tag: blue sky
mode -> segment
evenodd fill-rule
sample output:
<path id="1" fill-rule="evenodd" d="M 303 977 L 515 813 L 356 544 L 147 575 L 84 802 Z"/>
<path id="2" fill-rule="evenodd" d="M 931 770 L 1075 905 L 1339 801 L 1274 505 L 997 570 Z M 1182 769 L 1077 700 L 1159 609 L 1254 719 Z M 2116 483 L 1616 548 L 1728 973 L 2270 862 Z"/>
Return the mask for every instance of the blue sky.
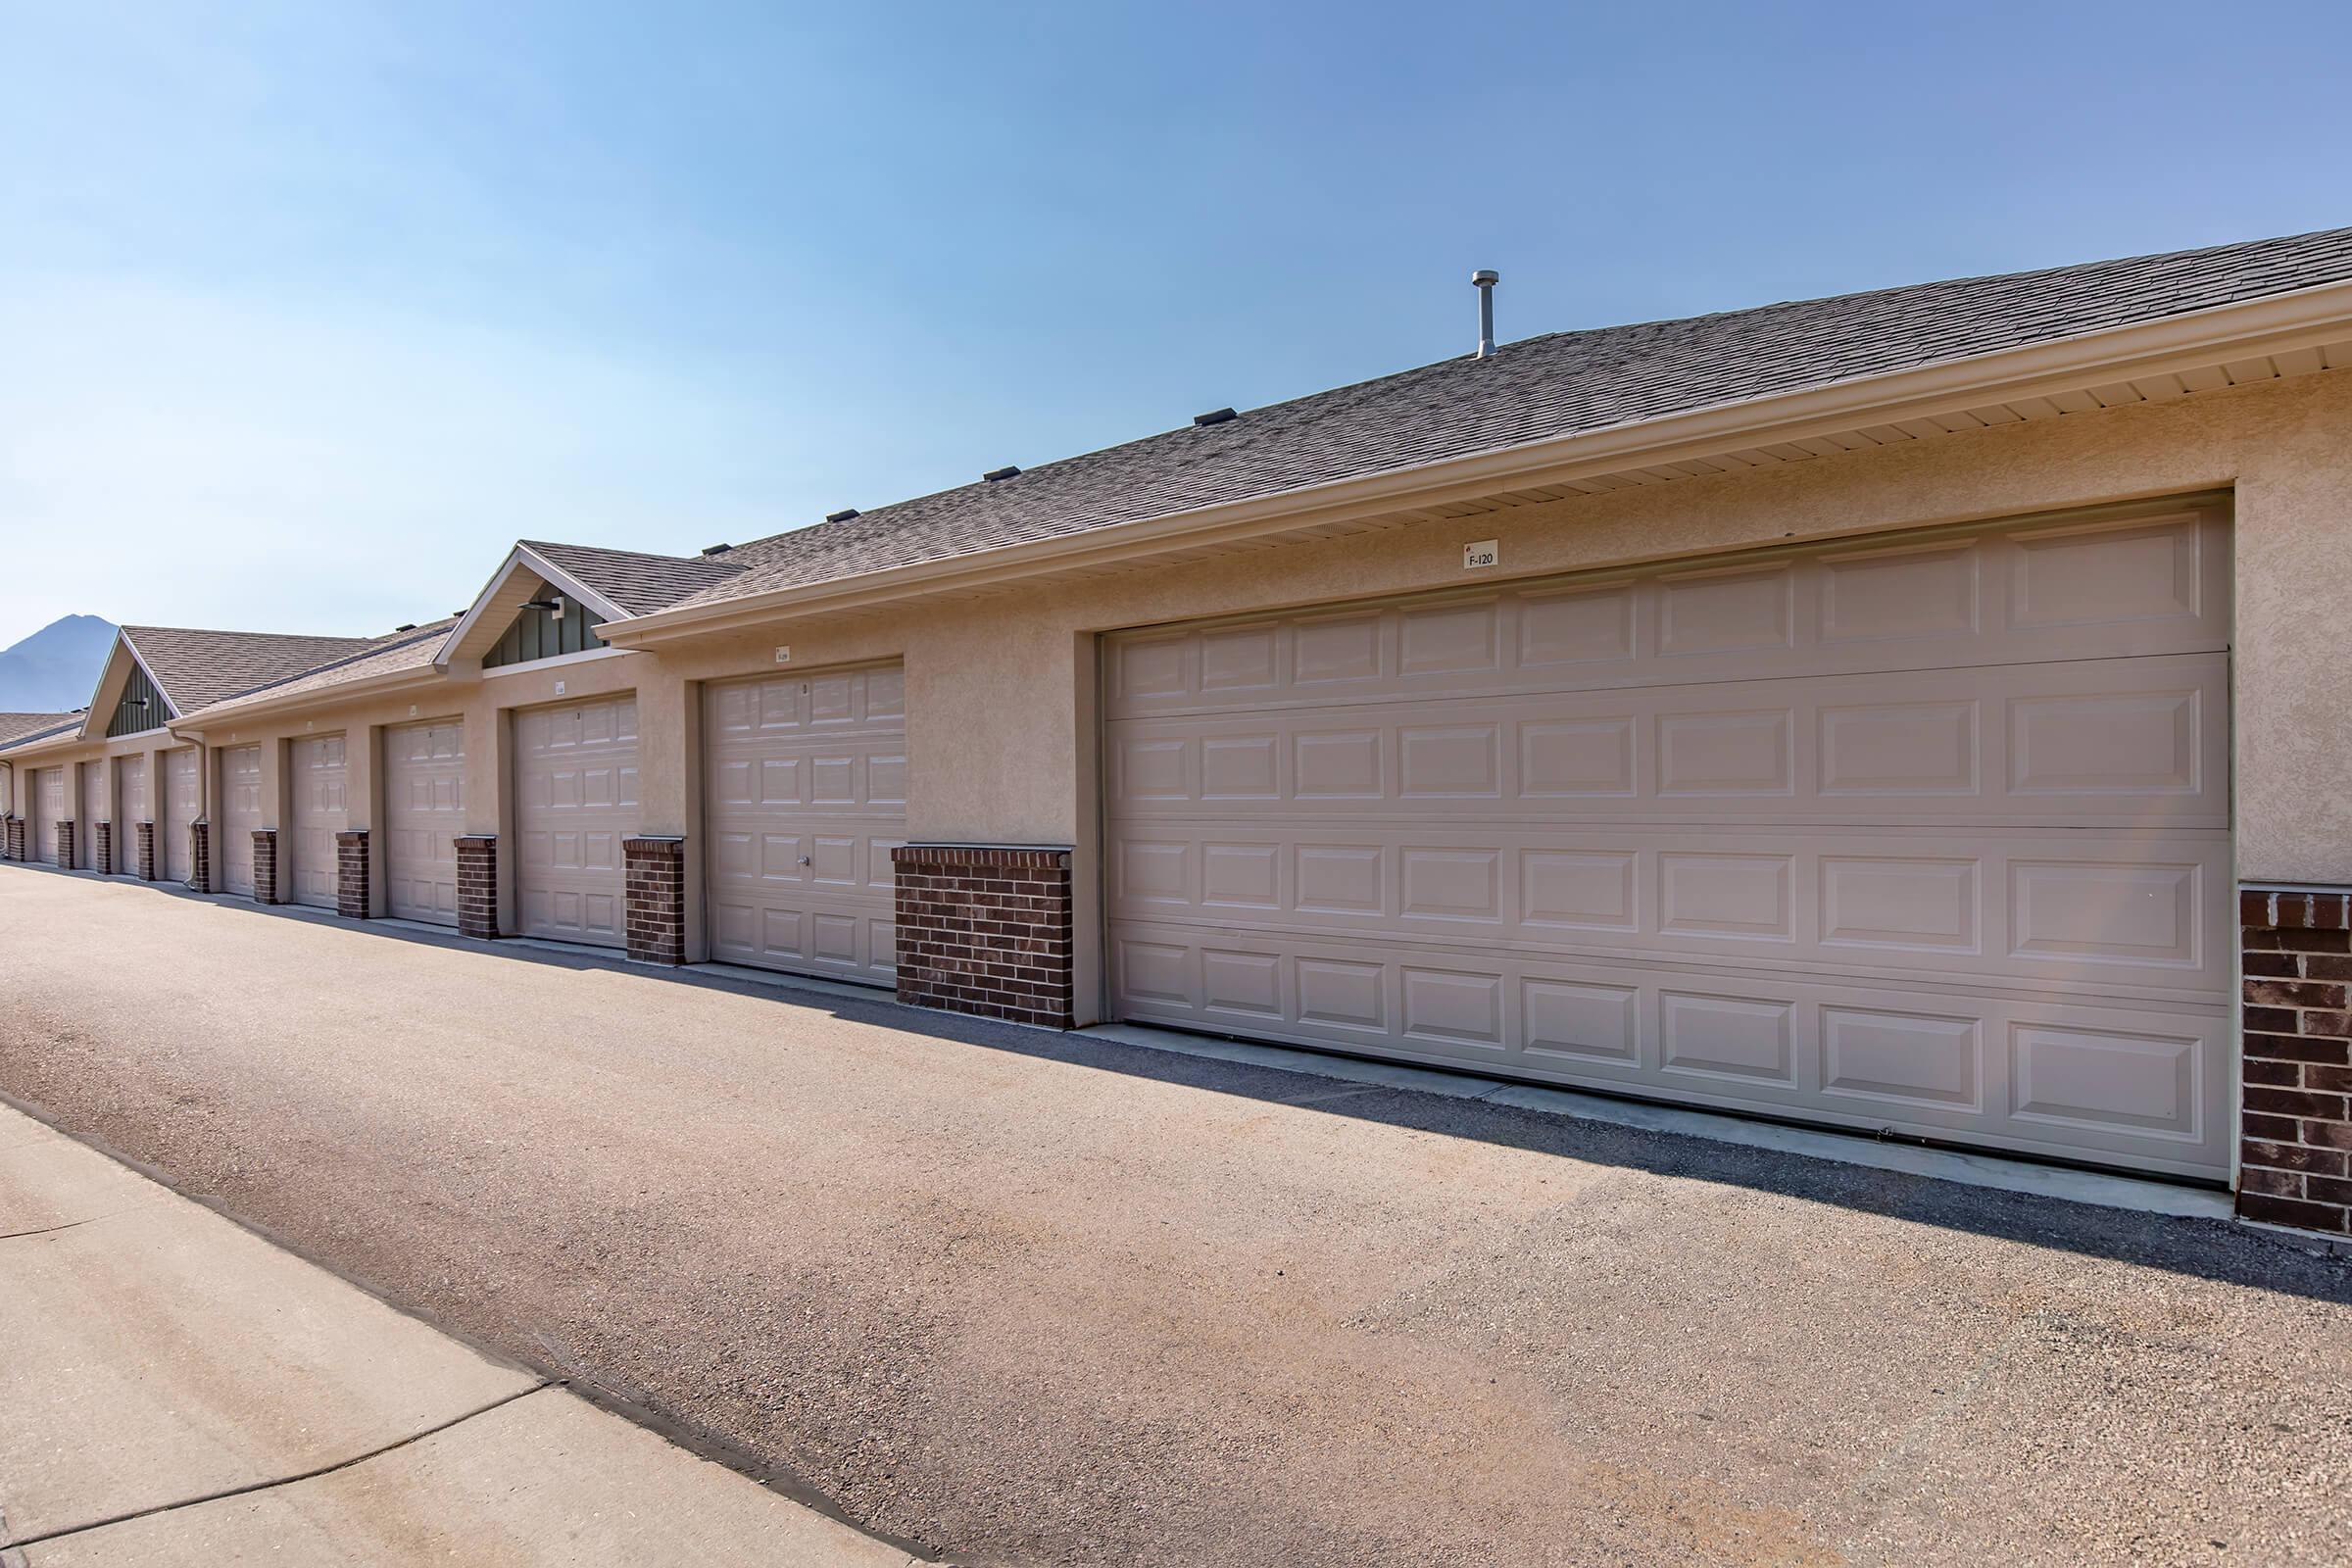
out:
<path id="1" fill-rule="evenodd" d="M 367 633 L 463 606 L 517 536 L 680 551 L 748 538 L 1169 427 L 1211 406 L 1261 404 L 1467 351 L 1474 330 L 1473 267 L 1499 267 L 1503 337 L 2352 223 L 2352 123 L 2331 81 L 2352 42 L 2343 6 L 1698 6 L 431 4 L 0 4 L 0 646 L 76 610 L 122 621 Z"/>

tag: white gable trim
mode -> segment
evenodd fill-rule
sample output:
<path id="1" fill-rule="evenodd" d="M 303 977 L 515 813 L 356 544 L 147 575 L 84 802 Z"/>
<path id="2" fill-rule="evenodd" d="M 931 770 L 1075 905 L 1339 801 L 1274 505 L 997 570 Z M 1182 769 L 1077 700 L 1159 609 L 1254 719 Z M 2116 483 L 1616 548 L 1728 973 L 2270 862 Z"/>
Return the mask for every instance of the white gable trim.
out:
<path id="1" fill-rule="evenodd" d="M 625 619 L 629 613 L 527 547 L 518 543 L 450 632 L 433 663 L 444 672 L 455 659 L 480 658 L 507 629 L 507 616 L 519 610 L 528 598 L 514 585 L 517 573 L 525 573 L 595 612 L 604 621 Z"/>

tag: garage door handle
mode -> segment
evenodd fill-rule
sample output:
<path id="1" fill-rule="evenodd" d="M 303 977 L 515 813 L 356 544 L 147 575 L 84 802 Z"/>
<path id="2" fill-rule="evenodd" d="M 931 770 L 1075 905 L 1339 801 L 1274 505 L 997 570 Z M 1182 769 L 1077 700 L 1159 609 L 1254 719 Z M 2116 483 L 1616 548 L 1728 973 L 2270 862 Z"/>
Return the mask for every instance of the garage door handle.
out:
<path id="1" fill-rule="evenodd" d="M 805 856 L 799 858 L 799 863 L 805 866 L 810 865 L 812 861 L 810 857 Z"/>

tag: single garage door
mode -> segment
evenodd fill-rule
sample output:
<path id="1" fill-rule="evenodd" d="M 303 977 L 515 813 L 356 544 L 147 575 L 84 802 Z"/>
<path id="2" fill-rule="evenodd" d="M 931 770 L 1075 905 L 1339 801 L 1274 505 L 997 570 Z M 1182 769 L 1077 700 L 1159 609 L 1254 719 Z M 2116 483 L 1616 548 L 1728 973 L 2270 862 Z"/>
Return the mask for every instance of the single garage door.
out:
<path id="1" fill-rule="evenodd" d="M 727 961 L 886 984 L 895 976 L 894 876 L 890 853 L 906 841 L 906 769 L 904 676 L 895 665 L 711 685 L 705 693 L 707 896 L 712 956 Z"/>
<path id="2" fill-rule="evenodd" d="M 2200 1178 L 2227 1176 L 2230 1099 L 2229 539 L 2219 511 L 2173 508 L 1824 548 L 1117 636 L 1107 641 L 1105 873 L 1113 1014 Z"/>
<path id="3" fill-rule="evenodd" d="M 113 819 L 108 798 L 107 763 L 102 760 L 76 764 L 79 777 L 77 823 L 75 839 L 75 863 L 80 869 L 98 869 L 96 824 Z"/>
<path id="4" fill-rule="evenodd" d="M 638 734 L 634 696 L 525 710 L 514 715 L 516 823 L 520 848 L 516 874 L 518 925 L 524 935 L 613 947 L 625 946 L 622 841 L 638 831 Z"/>
<path id="5" fill-rule="evenodd" d="M 62 865 L 58 827 L 66 817 L 65 771 L 63 767 L 54 767 L 36 772 L 31 797 L 34 846 L 33 855 L 37 861 Z"/>
<path id="6" fill-rule="evenodd" d="M 457 838 L 465 832 L 463 723 L 454 720 L 405 726 L 385 732 L 385 808 L 383 813 L 387 908 L 394 917 L 456 926 Z"/>
<path id="7" fill-rule="evenodd" d="M 338 906 L 338 836 L 348 825 L 347 795 L 347 760 L 343 736 L 300 738 L 289 746 L 289 763 L 292 773 L 291 902 L 329 908 Z"/>
<path id="8" fill-rule="evenodd" d="M 150 819 L 147 784 L 147 764 L 145 757 L 127 757 L 118 760 L 115 863 L 117 874 L 135 876 L 138 871 L 137 823 Z"/>
<path id="9" fill-rule="evenodd" d="M 163 756 L 164 805 L 159 829 L 164 839 L 158 850 L 163 875 L 169 880 L 184 883 L 193 877 L 192 826 L 202 811 L 198 750 L 191 747 L 172 750 Z"/>
<path id="10" fill-rule="evenodd" d="M 227 892 L 250 896 L 256 891 L 253 832 L 263 826 L 262 774 L 261 751 L 259 745 L 234 748 L 221 752 L 221 810 L 218 813 L 217 840 L 212 849 L 220 861 L 220 886 Z"/>

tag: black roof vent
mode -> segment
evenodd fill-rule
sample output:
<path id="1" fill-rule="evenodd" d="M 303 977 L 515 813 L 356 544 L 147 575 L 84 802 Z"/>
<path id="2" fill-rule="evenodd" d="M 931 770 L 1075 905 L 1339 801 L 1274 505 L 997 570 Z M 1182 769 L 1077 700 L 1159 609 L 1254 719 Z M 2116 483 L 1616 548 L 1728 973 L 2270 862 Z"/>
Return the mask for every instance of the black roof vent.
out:
<path id="1" fill-rule="evenodd" d="M 395 627 L 395 633 L 404 633 L 416 628 L 416 623 L 405 623 Z"/>
<path id="2" fill-rule="evenodd" d="M 1211 426 L 1232 420 L 1238 417 L 1237 411 L 1229 406 L 1195 416 L 1193 422 L 1196 426 Z"/>
<path id="3" fill-rule="evenodd" d="M 702 549 L 701 555 L 707 558 L 719 556 L 730 552 L 734 547 L 728 543 L 720 543 Z"/>
<path id="4" fill-rule="evenodd" d="M 841 510 L 827 514 L 824 520 L 829 523 L 837 523 L 853 519 L 860 515 L 858 509 L 852 508 Z"/>
<path id="5" fill-rule="evenodd" d="M 1022 471 L 1017 466 L 1009 466 L 987 471 L 982 477 L 988 482 L 997 482 L 1016 476 Z"/>

